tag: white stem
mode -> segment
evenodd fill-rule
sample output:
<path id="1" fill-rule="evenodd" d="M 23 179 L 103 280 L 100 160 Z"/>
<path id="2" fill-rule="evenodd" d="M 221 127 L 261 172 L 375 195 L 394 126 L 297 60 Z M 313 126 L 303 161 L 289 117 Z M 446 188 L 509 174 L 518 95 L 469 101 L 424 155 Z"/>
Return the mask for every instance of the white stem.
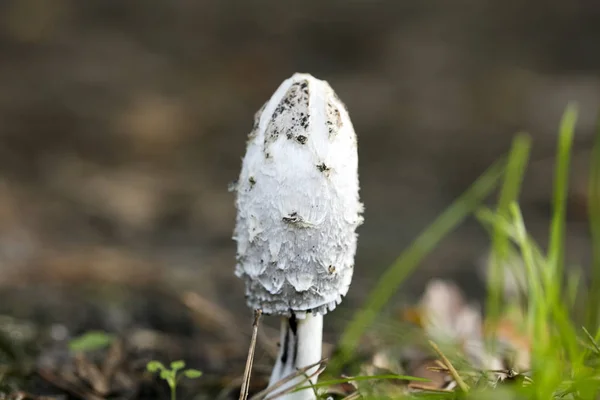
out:
<path id="1" fill-rule="evenodd" d="M 307 313 L 305 319 L 296 319 L 295 315 L 290 318 L 282 318 L 281 326 L 279 354 L 270 379 L 269 386 L 272 386 L 282 379 L 299 369 L 320 361 L 322 357 L 322 342 L 323 316 Z M 317 399 L 312 389 L 308 389 L 285 395 L 277 398 L 283 400 L 312 400 Z M 296 385 L 305 379 L 305 375 L 301 375 L 277 389 L 276 393 Z M 307 370 L 306 375 L 310 376 L 316 372 L 319 366 Z M 316 375 L 310 379 L 313 384 L 317 382 L 318 376 Z M 301 386 L 308 386 L 310 382 L 306 381 Z"/>

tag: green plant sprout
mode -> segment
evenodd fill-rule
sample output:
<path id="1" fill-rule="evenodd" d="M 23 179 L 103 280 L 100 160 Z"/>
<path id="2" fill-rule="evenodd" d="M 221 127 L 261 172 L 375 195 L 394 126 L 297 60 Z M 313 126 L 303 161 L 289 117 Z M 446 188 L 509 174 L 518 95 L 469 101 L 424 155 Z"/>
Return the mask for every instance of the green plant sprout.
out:
<path id="1" fill-rule="evenodd" d="M 171 394 L 171 400 L 176 400 L 176 393 L 177 383 L 181 376 L 184 376 L 189 379 L 195 379 L 202 376 L 202 372 L 195 369 L 187 369 L 183 370 L 185 367 L 185 362 L 181 360 L 171 362 L 170 369 L 167 369 L 161 362 L 153 360 L 153 361 L 148 362 L 146 367 L 149 372 L 154 373 L 159 372 L 160 378 L 166 381 L 169 386 Z"/>

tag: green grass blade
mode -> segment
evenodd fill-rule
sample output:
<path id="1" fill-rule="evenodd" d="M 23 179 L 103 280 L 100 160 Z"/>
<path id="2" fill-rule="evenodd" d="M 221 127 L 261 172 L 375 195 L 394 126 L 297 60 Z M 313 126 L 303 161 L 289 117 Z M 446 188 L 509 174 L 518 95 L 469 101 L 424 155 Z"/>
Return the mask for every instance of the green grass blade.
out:
<path id="1" fill-rule="evenodd" d="M 497 213 L 486 207 L 481 207 L 475 212 L 475 216 L 484 227 L 488 225 L 494 230 L 501 230 L 503 235 L 510 238 L 516 242 L 516 231 L 514 227 L 508 219 L 497 214 Z"/>
<path id="2" fill-rule="evenodd" d="M 516 232 L 518 242 L 521 252 L 525 267 L 529 292 L 527 313 L 528 317 L 528 331 L 531 337 L 536 337 L 540 326 L 541 321 L 543 324 L 544 313 L 542 308 L 545 303 L 545 297 L 541 285 L 540 273 L 535 262 L 534 253 L 530 243 L 524 223 L 522 215 L 517 203 L 512 203 L 510 206 L 511 215 L 514 221 L 514 225 Z"/>
<path id="3" fill-rule="evenodd" d="M 494 189 L 504 169 L 504 160 L 495 163 L 462 195 L 449 207 L 427 228 L 416 239 L 384 273 L 381 277 L 362 308 L 358 311 L 343 333 L 340 343 L 338 356 L 330 364 L 330 371 L 335 372 L 339 366 L 349 360 L 352 351 L 357 345 L 365 330 L 372 325 L 378 314 L 393 295 L 404 280 L 424 258 L 446 235 L 457 227 Z"/>
<path id="4" fill-rule="evenodd" d="M 588 188 L 588 199 L 587 203 L 589 218 L 589 224 L 592 246 L 592 275 L 590 291 L 587 304 L 587 324 L 591 331 L 595 331 L 600 328 L 598 319 L 599 315 L 600 299 L 600 121 L 599 119 L 590 161 L 590 166 Z"/>
<path id="5" fill-rule="evenodd" d="M 504 218 L 509 218 L 510 214 L 510 204 L 517 201 L 519 196 L 520 191 L 531 148 L 531 140 L 529 136 L 525 134 L 520 134 L 514 140 L 509 155 L 503 184 L 500 193 L 497 210 L 497 213 Z M 507 260 L 508 252 L 510 248 L 508 235 L 499 227 L 495 225 L 492 240 L 491 266 L 490 270 L 488 287 L 489 291 L 487 305 L 487 314 L 488 322 L 494 323 L 499 316 L 502 300 L 502 296 L 504 277 L 503 265 Z"/>
<path id="6" fill-rule="evenodd" d="M 293 392 L 297 392 L 305 389 L 314 388 L 322 388 L 344 383 L 354 382 L 371 381 L 396 380 L 406 381 L 423 382 L 430 382 L 430 380 L 425 378 L 403 375 L 387 374 L 385 375 L 379 375 L 357 376 L 337 379 L 323 380 L 311 385 L 300 386 L 294 389 Z"/>
<path id="7" fill-rule="evenodd" d="M 548 271 L 550 275 L 546 277 L 556 286 L 560 289 L 562 281 L 562 274 L 564 246 L 563 241 L 565 228 L 566 210 L 566 202 L 568 187 L 569 168 L 571 156 L 571 151 L 577 116 L 577 108 L 573 105 L 569 105 L 566 110 L 562 118 L 560 126 L 555 170 L 554 183 L 553 210 L 549 243 L 548 258 L 550 270 Z"/>
<path id="8" fill-rule="evenodd" d="M 600 347 L 597 342 L 594 338 L 585 327 L 582 327 L 582 329 L 586 337 L 592 346 L 593 350 L 597 353 L 595 354 L 600 354 Z"/>

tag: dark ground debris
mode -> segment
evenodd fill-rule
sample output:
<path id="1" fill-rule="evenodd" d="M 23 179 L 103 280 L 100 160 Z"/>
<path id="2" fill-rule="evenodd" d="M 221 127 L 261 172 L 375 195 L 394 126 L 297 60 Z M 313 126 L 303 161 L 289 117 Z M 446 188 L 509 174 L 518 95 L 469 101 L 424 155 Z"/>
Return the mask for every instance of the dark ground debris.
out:
<path id="1" fill-rule="evenodd" d="M 171 294 L 150 288 L 131 288 L 88 285 L 90 286 L 44 288 L 44 298 L 35 295 L 39 288 L 23 288 L 5 291 L 0 296 L 0 313 L 15 312 L 15 308 L 8 309 L 10 304 L 21 304 L 17 317 L 0 314 L 0 391 L 6 399 L 84 399 L 88 400 L 109 399 L 167 399 L 169 394 L 166 384 L 146 370 L 146 362 L 157 359 L 165 363 L 185 359 L 187 366 L 203 371 L 202 379 L 192 380 L 183 379 L 178 385 L 178 398 L 215 399 L 222 391 L 221 398 L 234 398 L 243 370 L 248 340 L 227 312 L 195 293 Z M 73 351 L 69 346 L 73 339 L 91 330 L 112 333 L 110 345 L 90 351 Z M 265 356 L 257 361 L 252 390 L 256 391 L 263 388 L 266 382 L 260 372 L 263 364 L 271 362 Z M 263 337 L 261 343 L 276 345 L 275 341 Z M 224 395 L 229 387 L 230 396 Z"/>

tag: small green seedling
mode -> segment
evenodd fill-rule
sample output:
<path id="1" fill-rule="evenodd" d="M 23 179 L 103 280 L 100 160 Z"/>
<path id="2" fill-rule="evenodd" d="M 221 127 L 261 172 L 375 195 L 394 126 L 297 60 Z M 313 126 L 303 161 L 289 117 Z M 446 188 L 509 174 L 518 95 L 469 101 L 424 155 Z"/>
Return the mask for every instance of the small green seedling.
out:
<path id="1" fill-rule="evenodd" d="M 170 387 L 171 395 L 171 400 L 176 400 L 176 391 L 177 383 L 182 373 L 186 378 L 193 379 L 198 378 L 203 375 L 201 371 L 194 369 L 182 369 L 185 368 L 185 362 L 181 360 L 171 362 L 169 370 L 160 362 L 154 360 L 147 363 L 147 370 L 153 373 L 160 372 L 160 378 L 166 381 Z"/>

